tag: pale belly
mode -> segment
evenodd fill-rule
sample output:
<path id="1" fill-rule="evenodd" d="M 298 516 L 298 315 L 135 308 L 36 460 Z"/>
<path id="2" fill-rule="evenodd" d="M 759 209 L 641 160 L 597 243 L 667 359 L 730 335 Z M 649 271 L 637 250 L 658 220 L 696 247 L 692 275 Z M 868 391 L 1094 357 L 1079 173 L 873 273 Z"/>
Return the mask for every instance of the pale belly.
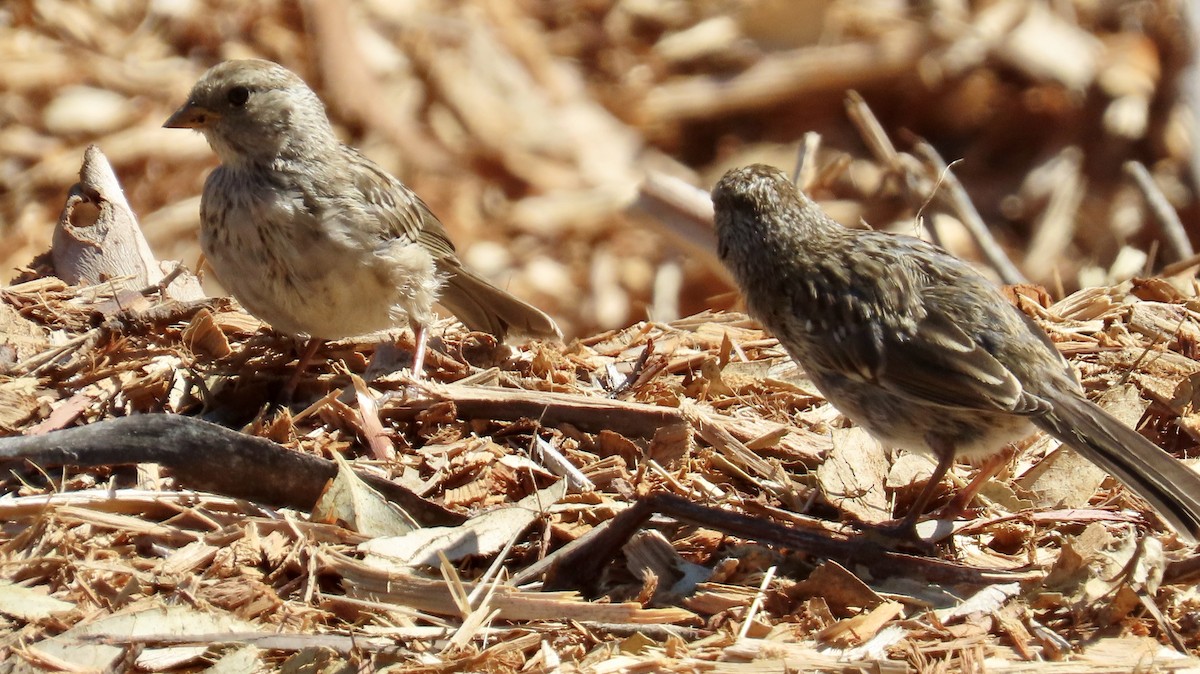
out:
<path id="1" fill-rule="evenodd" d="M 282 333 L 332 339 L 358 336 L 403 325 L 407 315 L 415 312 L 420 320 L 429 309 L 404 292 L 405 273 L 394 265 L 392 257 L 416 258 L 417 275 L 433 276 L 433 259 L 417 245 L 398 242 L 385 252 L 360 249 L 329 236 L 315 227 L 293 224 L 287 228 L 227 227 L 219 234 L 202 227 L 201 246 L 220 283 L 251 313 Z"/>
<path id="2" fill-rule="evenodd" d="M 838 376 L 817 377 L 810 373 L 817 387 L 831 404 L 857 424 L 865 428 L 885 446 L 937 455 L 929 440 L 939 438 L 952 444 L 957 457 L 970 461 L 978 461 L 1001 451 L 1008 445 L 1031 435 L 1035 429 L 1029 417 L 999 412 L 993 413 L 920 404 L 910 399 L 898 397 L 877 386 L 867 385 Z"/>

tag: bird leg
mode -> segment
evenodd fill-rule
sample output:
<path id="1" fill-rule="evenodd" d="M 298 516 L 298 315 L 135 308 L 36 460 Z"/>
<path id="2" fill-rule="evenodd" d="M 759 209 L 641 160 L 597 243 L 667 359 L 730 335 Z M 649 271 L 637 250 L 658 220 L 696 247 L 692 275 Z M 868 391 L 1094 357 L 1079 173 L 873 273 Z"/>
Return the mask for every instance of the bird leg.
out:
<path id="1" fill-rule="evenodd" d="M 928 441 L 938 458 L 938 462 L 925 486 L 902 519 L 871 528 L 872 534 L 897 541 L 924 543 L 916 529 L 917 523 L 938 489 L 942 479 L 953 465 L 955 457 L 953 444 L 936 437 L 930 437 Z"/>
<path id="2" fill-rule="evenodd" d="M 980 466 L 977 474 L 967 486 L 957 492 L 953 499 L 939 510 L 936 518 L 941 519 L 952 519 L 957 517 L 967 508 L 986 482 L 996 475 L 1005 464 L 1012 458 L 1014 451 L 1013 447 L 1009 446 L 1002 451 L 997 453 L 990 457 Z"/>
<path id="3" fill-rule="evenodd" d="M 932 437 L 928 440 L 931 447 L 937 451 L 938 462 L 929 480 L 902 520 L 895 524 L 882 527 L 879 532 L 891 537 L 909 539 L 920 539 L 915 527 L 938 489 L 942 479 L 953 465 L 955 457 L 953 444 L 942 439 Z M 937 511 L 935 519 L 954 519 L 966 509 L 985 483 L 990 479 L 1005 465 L 1012 455 L 1013 449 L 1009 447 L 989 458 L 980 468 L 978 473 L 967 486 L 957 492 L 950 502 Z"/>
<path id="4" fill-rule="evenodd" d="M 309 339 L 300 355 L 292 374 L 279 394 L 279 403 L 284 406 L 289 405 L 307 366 L 313 359 L 323 340 L 314 337 Z"/>
<path id="5" fill-rule="evenodd" d="M 413 325 L 415 344 L 414 355 L 411 370 L 414 379 L 421 379 L 423 375 L 424 362 L 426 354 L 428 337 L 426 328 L 423 324 Z"/>
<path id="6" fill-rule="evenodd" d="M 953 465 L 955 458 L 952 444 L 947 442 L 930 438 L 930 444 L 934 446 L 939 460 L 928 481 L 901 521 L 893 527 L 888 527 L 898 534 L 909 537 L 917 538 L 916 525 L 919 519 L 924 513 L 925 509 L 938 490 L 942 479 Z"/>

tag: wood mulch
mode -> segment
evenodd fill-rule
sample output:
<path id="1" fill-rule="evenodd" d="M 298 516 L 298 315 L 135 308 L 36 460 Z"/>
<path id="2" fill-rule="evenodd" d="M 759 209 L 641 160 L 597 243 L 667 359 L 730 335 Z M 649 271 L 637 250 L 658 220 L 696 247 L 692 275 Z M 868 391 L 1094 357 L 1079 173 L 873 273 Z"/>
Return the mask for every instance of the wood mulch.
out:
<path id="1" fill-rule="evenodd" d="M 706 188 L 728 167 L 762 160 L 788 168 L 838 221 L 921 234 L 980 264 L 1050 333 L 1098 403 L 1197 470 L 1200 441 L 1196 234 L 1195 90 L 1189 2 L 928 2 L 620 0 L 526 4 L 492 0 L 100 3 L 12 0 L 0 10 L 0 259 L 13 273 L 0 291 L 0 671 L 339 671 L 348 667 L 404 672 L 863 671 L 1170 671 L 1200 668 L 1200 557 L 1118 483 L 1045 437 L 1034 436 L 959 520 L 926 523 L 933 550 L 891 551 L 863 530 L 904 512 L 933 468 L 927 458 L 889 451 L 843 419 L 739 305 L 713 250 Z M 425 378 L 406 373 L 413 337 L 408 332 L 325 344 L 285 411 L 271 403 L 294 369 L 298 346 L 242 311 L 196 263 L 197 194 L 214 157 L 198 135 L 158 128 L 208 64 L 241 55 L 277 59 L 313 83 L 345 137 L 418 190 L 448 224 L 465 262 L 559 318 L 567 342 L 501 345 L 448 319 L 438 324 Z M 963 464 L 944 485 L 944 500 L 974 474 Z"/>

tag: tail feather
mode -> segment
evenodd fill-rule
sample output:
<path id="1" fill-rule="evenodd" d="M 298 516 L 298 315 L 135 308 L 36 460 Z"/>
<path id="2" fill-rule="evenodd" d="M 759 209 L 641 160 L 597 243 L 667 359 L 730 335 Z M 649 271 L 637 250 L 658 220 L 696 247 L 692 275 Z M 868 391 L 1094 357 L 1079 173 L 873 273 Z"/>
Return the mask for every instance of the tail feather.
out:
<path id="1" fill-rule="evenodd" d="M 1051 412 L 1032 419 L 1040 428 L 1104 469 L 1152 505 L 1159 514 L 1190 542 L 1200 540 L 1200 475 L 1185 466 L 1136 431 L 1121 423 L 1098 406 L 1078 395 L 1065 392 L 1049 396 L 1052 404 Z"/>
<path id="2" fill-rule="evenodd" d="M 547 314 L 458 265 L 442 262 L 439 266 L 447 278 L 438 301 L 448 309 L 470 330 L 487 332 L 502 340 L 510 334 L 543 339 L 561 339 L 562 335 L 554 320 Z"/>

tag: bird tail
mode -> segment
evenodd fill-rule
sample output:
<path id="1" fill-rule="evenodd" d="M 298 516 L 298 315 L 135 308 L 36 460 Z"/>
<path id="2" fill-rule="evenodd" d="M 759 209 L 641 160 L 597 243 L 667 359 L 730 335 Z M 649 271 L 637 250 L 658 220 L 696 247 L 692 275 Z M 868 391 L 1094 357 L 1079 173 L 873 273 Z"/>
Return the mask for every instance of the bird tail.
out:
<path id="1" fill-rule="evenodd" d="M 1050 412 L 1033 420 L 1040 428 L 1104 469 L 1152 505 L 1159 514 L 1190 542 L 1200 539 L 1200 475 L 1178 461 L 1137 432 L 1081 396 L 1064 392 L 1051 395 L 1052 408 Z"/>
<path id="2" fill-rule="evenodd" d="M 562 335 L 554 320 L 544 312 L 503 290 L 459 265 L 440 261 L 440 271 L 446 275 L 446 281 L 438 301 L 456 316 L 469 330 L 487 332 L 502 340 L 509 334 L 541 339 L 561 339 Z"/>

